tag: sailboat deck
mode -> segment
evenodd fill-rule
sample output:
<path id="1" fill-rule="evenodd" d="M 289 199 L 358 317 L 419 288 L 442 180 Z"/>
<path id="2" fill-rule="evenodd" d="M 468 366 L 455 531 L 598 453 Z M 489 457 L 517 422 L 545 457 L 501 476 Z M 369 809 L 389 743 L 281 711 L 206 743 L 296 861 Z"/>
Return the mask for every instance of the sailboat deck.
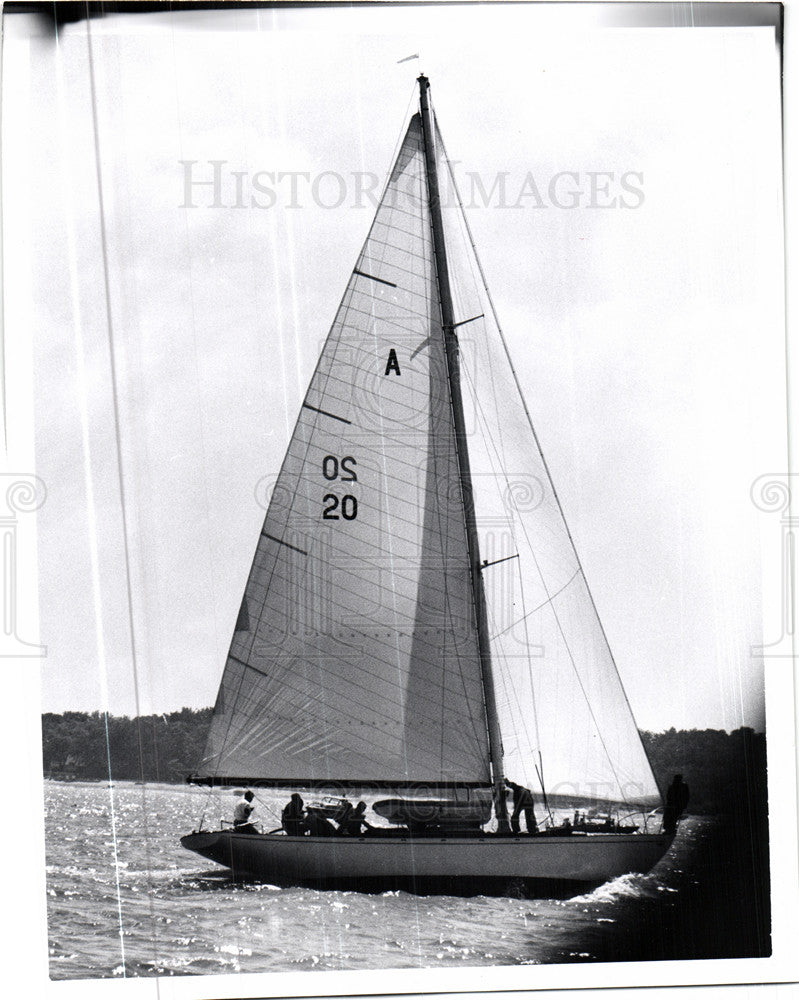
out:
<path id="1" fill-rule="evenodd" d="M 506 894 L 518 891 L 520 883 L 525 890 L 577 892 L 582 886 L 595 885 L 629 872 L 648 871 L 664 854 L 673 838 L 663 834 L 623 833 L 577 833 L 566 836 L 551 833 L 498 835 L 490 833 L 468 836 L 367 835 L 360 837 L 326 837 L 238 834 L 231 831 L 194 833 L 181 839 L 183 846 L 231 870 L 234 876 L 276 884 L 373 891 L 404 889 L 415 892 L 444 892 L 460 894 Z"/>

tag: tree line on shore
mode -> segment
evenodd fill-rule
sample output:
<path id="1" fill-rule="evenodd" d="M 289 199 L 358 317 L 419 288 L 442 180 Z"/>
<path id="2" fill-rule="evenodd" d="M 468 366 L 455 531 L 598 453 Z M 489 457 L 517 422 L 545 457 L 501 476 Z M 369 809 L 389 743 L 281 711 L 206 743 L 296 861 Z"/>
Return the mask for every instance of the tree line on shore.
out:
<path id="1" fill-rule="evenodd" d="M 211 709 L 184 709 L 170 713 L 132 718 L 85 712 L 46 713 L 42 716 L 44 776 L 64 780 L 125 780 L 179 783 L 199 767 L 211 718 Z M 758 802 L 765 813 L 766 791 L 766 737 L 745 726 L 730 733 L 723 730 L 670 730 L 660 733 L 642 731 L 641 736 L 660 787 L 665 790 L 675 773 L 682 773 L 692 792 L 688 812 L 703 814 L 734 812 L 749 809 Z"/>
<path id="2" fill-rule="evenodd" d="M 211 708 L 196 710 L 186 708 L 171 713 L 136 717 L 116 716 L 98 712 L 66 712 L 62 714 L 45 713 L 42 717 L 44 776 L 66 780 L 125 780 L 180 783 L 195 770 L 202 758 L 212 713 Z"/>

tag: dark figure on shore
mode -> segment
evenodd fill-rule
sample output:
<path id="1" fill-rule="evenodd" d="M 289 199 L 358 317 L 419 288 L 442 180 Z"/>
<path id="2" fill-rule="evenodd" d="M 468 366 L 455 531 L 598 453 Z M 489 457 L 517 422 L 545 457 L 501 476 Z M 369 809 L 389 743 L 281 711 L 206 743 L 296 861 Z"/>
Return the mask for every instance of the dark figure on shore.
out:
<path id="1" fill-rule="evenodd" d="M 534 811 L 534 801 L 533 796 L 529 789 L 505 779 L 505 784 L 513 792 L 513 810 L 510 820 L 512 832 L 519 834 L 520 830 L 519 816 L 523 813 L 528 834 L 537 832 L 537 824 Z"/>
<path id="2" fill-rule="evenodd" d="M 282 811 L 281 816 L 281 821 L 283 828 L 288 835 L 293 836 L 303 836 L 308 828 L 303 816 L 304 810 L 304 805 L 302 797 L 297 793 L 293 793 L 289 802 Z"/>
<path id="3" fill-rule="evenodd" d="M 364 814 L 366 809 L 366 805 L 362 800 L 354 807 L 348 802 L 338 822 L 338 833 L 347 836 L 360 836 L 363 830 L 368 831 L 374 829 L 364 818 Z"/>
<path id="4" fill-rule="evenodd" d="M 233 825 L 235 833 L 257 834 L 259 831 L 249 820 L 254 808 L 252 804 L 254 793 L 250 790 L 246 790 L 243 795 L 236 803 L 234 810 L 234 820 Z"/>
<path id="5" fill-rule="evenodd" d="M 688 804 L 689 798 L 689 789 L 687 784 L 683 782 L 681 774 L 676 774 L 666 793 L 665 805 L 663 819 L 663 829 L 665 833 L 673 835 L 676 831 L 678 822 Z"/>

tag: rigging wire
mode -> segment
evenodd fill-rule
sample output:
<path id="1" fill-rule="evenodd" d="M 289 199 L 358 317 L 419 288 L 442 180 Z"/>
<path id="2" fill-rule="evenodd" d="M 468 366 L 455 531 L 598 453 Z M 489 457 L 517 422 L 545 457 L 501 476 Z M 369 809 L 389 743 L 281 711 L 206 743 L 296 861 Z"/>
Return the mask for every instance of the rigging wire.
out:
<path id="1" fill-rule="evenodd" d="M 472 701 L 468 696 L 466 688 L 466 680 L 462 665 L 462 660 L 458 657 L 458 662 L 464 695 L 464 702 L 468 711 L 473 733 L 477 746 L 482 746 L 481 733 L 488 739 L 488 731 L 486 719 L 486 711 L 484 690 L 482 684 L 480 688 L 482 697 L 483 721 L 480 725 L 472 709 Z M 458 522 L 462 528 L 461 539 L 468 553 L 468 541 L 465 525 L 465 501 L 460 483 L 458 478 L 459 488 L 457 492 L 460 516 Z M 448 404 L 446 408 L 449 416 L 447 423 L 447 429 L 450 435 L 456 435 L 451 390 L 447 394 Z M 453 634 L 455 633 L 449 589 L 445 587 L 445 593 L 448 614 Z M 447 537 L 441 529 L 441 525 L 443 520 L 440 502 L 435 505 L 435 509 L 439 522 L 439 538 Z M 446 351 L 443 325 L 439 323 L 438 338 L 439 346 L 442 351 Z M 472 654 L 480 658 L 479 643 L 476 631 L 474 629 L 472 647 Z M 450 476 L 446 475 L 446 498 L 448 505 L 451 499 Z M 431 247 L 434 243 L 432 212 L 428 220 L 431 237 Z M 449 382 L 450 375 L 446 360 L 442 359 L 443 370 L 447 372 L 447 382 Z M 442 717 L 441 738 L 443 748 L 445 730 Z M 470 603 L 476 620 L 477 614 L 476 608 L 473 607 L 474 599 L 473 595 Z M 439 488 L 441 481 L 436 474 L 438 470 L 436 465 L 434 476 Z M 434 255 L 431 261 L 431 272 L 435 270 L 436 265 Z M 437 457 L 438 449 L 434 447 L 433 452 L 434 462 Z M 442 669 L 442 683 L 446 673 Z M 440 317 L 441 304 L 439 299 L 438 305 Z M 432 382 L 433 367 L 431 364 L 431 386 Z M 457 468 L 448 471 L 457 474 Z M 448 562 L 445 554 L 444 565 Z"/>
<path id="2" fill-rule="evenodd" d="M 569 586 L 580 574 L 579 568 L 562 586 L 543 602 L 509 625 L 501 631 L 491 636 L 492 640 L 497 639 L 510 630 L 553 601 L 558 596 L 566 590 Z"/>
<path id="3" fill-rule="evenodd" d="M 507 489 L 510 490 L 510 482 L 505 471 L 505 466 L 496 446 L 489 423 L 467 365 L 463 364 L 462 368 L 484 429 L 484 440 L 497 450 L 497 465 L 489 449 L 487 455 L 496 479 L 504 479 Z M 520 598 L 523 612 L 522 617 L 502 631 L 507 631 L 520 623 L 524 623 L 525 631 L 525 647 L 528 651 L 527 659 L 531 693 L 534 693 L 532 660 L 528 653 L 532 646 L 527 625 L 527 621 L 532 612 L 525 612 L 526 602 L 523 573 L 520 559 L 518 565 Z M 521 551 L 514 519 L 509 519 L 508 524 L 516 551 Z M 536 702 L 533 696 L 532 705 L 536 742 L 540 743 L 540 737 Z M 522 522 L 522 526 L 528 546 L 532 552 L 532 545 Z M 545 589 L 547 585 L 538 571 Z"/>
<path id="4" fill-rule="evenodd" d="M 604 738 L 579 670 L 560 615 L 553 602 L 556 595 L 550 593 L 549 586 L 528 533 L 526 526 L 522 520 L 522 529 L 528 548 L 547 598 L 542 606 L 550 606 L 570 661 L 573 672 L 576 678 L 607 760 L 625 802 L 624 790 L 614 762 Z M 579 570 L 585 580 L 581 566 Z M 527 614 L 522 620 L 526 622 Z M 566 588 L 562 587 L 561 592 Z"/>
<path id="5" fill-rule="evenodd" d="M 461 349 L 461 370 L 468 386 L 472 401 L 475 406 L 478 421 L 482 426 L 482 438 L 486 446 L 486 454 L 492 470 L 494 482 L 505 481 L 506 497 L 510 492 L 511 485 L 507 475 L 507 460 L 502 458 L 505 451 L 502 441 L 498 444 L 491 430 L 491 426 L 473 380 L 467 358 Z M 524 733 L 529 744 L 540 745 L 540 738 L 537 706 L 534 697 L 531 703 L 535 736 L 534 740 L 530 737 L 526 713 L 522 714 Z M 526 620 L 529 614 L 525 613 L 518 621 L 524 622 L 528 670 L 530 677 L 530 692 L 534 692 L 532 680 L 532 664 L 529 652 L 532 646 Z M 507 697 L 507 683 L 509 679 L 513 692 L 513 702 L 508 698 L 508 704 L 521 704 L 522 700 L 517 693 L 512 675 L 506 677 L 507 671 L 500 671 L 500 677 Z M 473 293 L 480 302 L 479 285 L 471 258 L 467 253 L 466 258 L 471 275 Z M 495 402 L 499 399 L 494 367 L 487 363 L 486 368 L 490 376 Z M 523 573 L 519 564 L 519 594 L 523 611 L 526 603 Z M 513 520 L 508 518 L 506 525 L 510 530 L 514 546 L 519 550 L 519 544 Z M 477 307 L 470 301 L 466 302 L 460 287 L 457 286 L 461 307 L 468 304 L 468 313 Z M 492 607 L 488 607 L 492 621 L 492 632 L 496 631 L 498 624 Z M 453 183 L 450 164 L 446 160 L 449 180 Z M 498 499 L 505 504 L 502 492 L 498 490 Z M 502 436 L 502 425 L 500 421 L 499 426 L 500 440 Z M 513 628 L 519 622 L 512 622 L 507 629 Z M 485 321 L 477 325 L 485 330 Z M 505 660 L 510 655 L 503 651 Z M 478 321 L 483 316 L 475 316 Z M 525 781 L 529 777 L 525 771 Z"/>
<path id="6" fill-rule="evenodd" d="M 425 103 L 426 79 L 420 77 L 422 115 L 426 112 L 422 143 L 425 160 L 425 184 L 431 209 L 430 222 L 434 265 L 437 276 L 436 286 L 441 322 L 441 341 L 444 348 L 447 392 L 451 425 L 455 435 L 454 448 L 458 490 L 463 509 L 463 525 L 469 564 L 470 601 L 475 629 L 480 669 L 483 717 L 488 751 L 487 763 L 492 781 L 495 785 L 494 806 L 498 823 L 507 827 L 505 800 L 497 798 L 502 781 L 502 745 L 496 706 L 496 697 L 487 635 L 481 635 L 481 628 L 487 628 L 487 610 L 484 585 L 480 572 L 479 541 L 475 519 L 474 499 L 466 439 L 458 445 L 458 437 L 466 433 L 459 374 L 460 362 L 454 326 L 450 326 L 449 334 L 454 342 L 454 354 L 458 368 L 457 381 L 453 381 L 453 370 L 450 358 L 450 345 L 444 323 L 453 321 L 453 302 L 444 246 L 436 248 L 436 230 L 440 227 L 444 238 L 437 165 L 440 136 L 434 110 Z M 437 226 L 433 211 L 433 196 L 436 200 Z"/>
<path id="7" fill-rule="evenodd" d="M 492 433 L 490 425 L 469 369 L 468 361 L 461 350 L 461 369 L 471 389 L 471 397 L 483 426 L 483 439 L 487 447 L 487 457 L 491 466 L 495 481 L 505 480 L 506 494 L 510 493 L 511 485 L 507 475 L 507 461 L 502 422 L 498 422 L 499 445 Z M 437 137 L 441 147 L 447 169 L 445 175 L 458 200 L 460 211 L 457 216 L 462 244 L 470 243 L 469 234 L 465 228 L 466 222 L 451 163 L 446 152 L 440 132 L 436 127 Z M 468 265 L 473 293 L 477 298 L 477 302 L 481 302 L 481 284 L 475 270 L 476 254 L 471 255 L 467 252 L 465 256 Z M 532 666 L 529 652 L 532 647 L 526 621 L 527 613 L 520 620 L 525 622 L 525 648 L 528 652 L 527 660 L 531 694 L 534 692 Z M 496 373 L 492 364 L 487 363 L 485 367 L 491 380 L 492 391 L 497 408 L 499 398 Z M 534 697 L 532 701 L 533 723 L 536 736 L 535 742 L 540 744 L 540 738 L 537 707 Z M 523 612 L 525 605 L 524 578 L 519 564 L 519 592 Z M 508 523 L 517 553 L 519 548 L 514 524 L 512 519 Z M 485 335 L 485 308 L 482 313 L 474 316 L 473 320 L 482 320 L 478 327 L 482 327 Z M 478 307 L 470 301 L 464 315 L 471 315 Z M 460 287 L 455 285 L 462 309 L 465 301 Z M 524 714 L 525 735 L 531 743 Z M 504 504 L 504 498 L 500 492 L 499 498 Z M 491 453 L 492 446 L 496 454 Z"/>
<path id="8" fill-rule="evenodd" d="M 458 206 L 480 276 L 484 293 L 489 304 L 493 318 L 532 436 L 573 553 L 584 581 L 587 593 L 618 681 L 619 686 L 634 724 L 634 716 L 599 615 L 568 525 L 534 426 L 509 351 L 479 257 L 450 161 L 439 132 L 438 138 L 447 163 L 450 180 L 457 199 Z M 613 761 L 596 720 L 560 619 L 553 604 L 553 611 L 573 668 L 601 742 L 607 759 L 627 805 L 627 800 Z M 651 775 L 657 786 L 647 750 L 636 727 L 639 742 L 649 764 Z M 547 593 L 548 588 L 543 578 L 539 564 L 528 538 L 528 544 Z"/>

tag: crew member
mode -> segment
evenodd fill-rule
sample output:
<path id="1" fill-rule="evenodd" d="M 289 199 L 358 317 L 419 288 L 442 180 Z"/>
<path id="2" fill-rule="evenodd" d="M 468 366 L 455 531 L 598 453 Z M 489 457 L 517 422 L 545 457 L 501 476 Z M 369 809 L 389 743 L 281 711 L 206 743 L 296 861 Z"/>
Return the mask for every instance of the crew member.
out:
<path id="1" fill-rule="evenodd" d="M 667 790 L 663 818 L 663 829 L 665 833 L 673 835 L 676 831 L 678 822 L 689 802 L 689 787 L 682 779 L 682 774 L 676 774 Z"/>
<path id="2" fill-rule="evenodd" d="M 236 803 L 234 810 L 234 831 L 238 833 L 248 833 L 257 834 L 259 831 L 249 820 L 254 808 L 252 804 L 254 793 L 250 790 L 246 790 L 243 795 Z"/>
<path id="3" fill-rule="evenodd" d="M 295 836 L 301 836 L 305 834 L 307 829 L 307 825 L 304 819 L 304 805 L 302 797 L 297 793 L 293 793 L 289 801 L 282 811 L 281 818 L 282 827 L 288 835 Z"/>
<path id="4" fill-rule="evenodd" d="M 366 808 L 365 802 L 361 801 L 354 808 L 351 803 L 347 803 L 344 811 L 338 823 L 338 833 L 347 836 L 360 836 L 364 829 L 368 831 L 374 828 L 364 819 L 364 815 Z"/>
<path id="5" fill-rule="evenodd" d="M 513 812 L 510 820 L 512 832 L 519 834 L 520 830 L 519 816 L 523 813 L 528 833 L 537 833 L 537 824 L 534 811 L 534 801 L 533 796 L 529 789 L 505 779 L 505 784 L 513 792 Z"/>

